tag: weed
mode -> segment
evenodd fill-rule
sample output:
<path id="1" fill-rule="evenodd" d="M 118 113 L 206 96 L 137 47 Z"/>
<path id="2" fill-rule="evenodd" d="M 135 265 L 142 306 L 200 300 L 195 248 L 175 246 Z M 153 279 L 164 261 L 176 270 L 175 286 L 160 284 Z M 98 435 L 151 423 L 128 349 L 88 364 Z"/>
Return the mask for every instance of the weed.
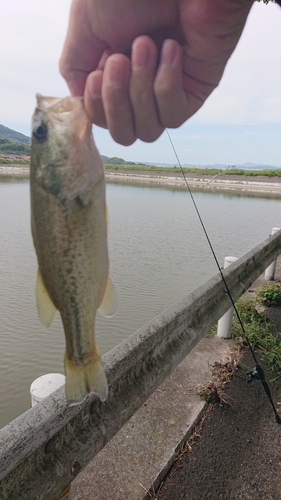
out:
<path id="1" fill-rule="evenodd" d="M 267 318 L 265 312 L 258 312 L 256 308 L 259 304 L 259 299 L 249 299 L 242 297 L 236 304 L 237 309 L 247 335 L 253 347 L 259 349 L 262 353 L 263 358 L 269 363 L 269 369 L 274 376 L 275 381 L 281 377 L 281 343 L 280 334 L 277 334 L 272 331 L 272 324 Z M 241 326 L 236 316 L 233 318 L 232 331 L 234 338 L 238 344 L 245 343 L 244 335 L 241 329 Z"/>
<path id="2" fill-rule="evenodd" d="M 214 336 L 217 334 L 217 324 L 215 324 L 209 331 L 207 334 L 207 336 L 213 337 Z"/>
<path id="3" fill-rule="evenodd" d="M 208 404 L 212 404 L 219 403 L 221 400 L 218 389 L 214 383 L 210 382 L 207 387 L 201 387 L 199 388 L 198 393 L 202 399 L 206 401 Z"/>
<path id="4" fill-rule="evenodd" d="M 204 400 L 208 403 L 210 403 L 210 397 L 208 392 L 206 388 L 207 387 L 200 387 L 198 390 L 198 395 Z"/>
<path id="5" fill-rule="evenodd" d="M 267 306 L 268 305 L 277 305 L 281 304 L 281 288 L 279 284 L 274 282 L 270 282 L 257 292 L 257 295 L 263 298 Z"/>
<path id="6" fill-rule="evenodd" d="M 268 362 L 269 370 L 273 375 L 275 381 L 281 378 L 281 332 L 277 333 L 273 331 L 272 324 L 268 319 L 265 312 L 266 308 L 261 306 L 261 300 L 258 298 L 262 296 L 264 305 L 281 305 L 281 287 L 276 283 L 270 283 L 257 291 L 256 297 L 251 299 L 246 296 L 242 296 L 236 303 L 236 307 L 248 338 L 253 347 L 260 350 L 265 361 Z M 232 326 L 232 336 L 237 345 L 242 346 L 247 344 L 246 339 L 236 315 L 234 315 Z M 217 332 L 217 325 L 214 325 L 207 335 L 214 336 Z M 207 400 L 203 393 L 202 397 Z"/>

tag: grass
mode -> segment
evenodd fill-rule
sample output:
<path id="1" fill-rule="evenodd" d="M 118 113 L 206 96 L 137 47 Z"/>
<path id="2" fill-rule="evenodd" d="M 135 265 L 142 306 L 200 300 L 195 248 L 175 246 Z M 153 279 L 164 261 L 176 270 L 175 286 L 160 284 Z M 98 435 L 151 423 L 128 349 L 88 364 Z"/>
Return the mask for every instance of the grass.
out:
<path id="1" fill-rule="evenodd" d="M 0 165 L 18 165 L 29 166 L 30 162 L 30 160 L 22 159 L 4 158 L 0 158 Z"/>
<path id="2" fill-rule="evenodd" d="M 273 380 L 277 380 L 281 378 L 281 333 L 274 332 L 272 324 L 267 318 L 265 312 L 259 312 L 258 306 L 262 305 L 257 295 L 255 299 L 250 299 L 243 297 L 236 303 L 237 310 L 241 319 L 248 338 L 254 348 L 259 350 L 262 354 L 263 359 L 268 363 L 269 369 L 273 376 Z M 237 343 L 241 344 L 245 344 L 245 338 L 236 315 L 233 320 L 232 329 L 233 336 Z M 259 293 L 263 290 L 262 288 Z"/>
<path id="3" fill-rule="evenodd" d="M 8 182 L 6 183 L 13 182 L 19 182 L 29 180 L 29 175 L 27 174 L 8 175 L 3 174 L 0 173 L 0 182 Z"/>
<path id="4" fill-rule="evenodd" d="M 162 172 L 182 173 L 180 167 L 159 167 L 151 165 L 129 165 L 105 164 L 105 169 L 107 170 L 140 171 L 150 172 L 152 171 L 161 173 Z M 199 175 L 205 174 L 206 175 L 215 175 L 221 171 L 217 169 L 202 169 L 193 167 L 195 168 L 184 168 L 183 170 L 187 173 L 196 173 Z"/>
<path id="5" fill-rule="evenodd" d="M 250 170 L 234 169 L 232 170 L 224 170 L 224 173 L 228 175 L 242 175 L 251 177 L 256 176 L 277 177 L 281 177 L 281 169 L 272 169 L 256 170 Z"/>
<path id="6" fill-rule="evenodd" d="M 260 290 L 257 293 L 258 296 L 262 298 L 266 305 L 281 305 L 281 288 L 279 284 L 274 282 L 270 282 Z"/>
<path id="7" fill-rule="evenodd" d="M 266 307 L 281 305 L 281 288 L 279 284 L 275 283 L 269 283 L 256 292 L 256 297 L 250 299 L 243 295 L 235 304 L 245 330 L 247 336 L 253 348 L 260 351 L 263 359 L 267 362 L 269 370 L 273 376 L 272 380 L 275 381 L 281 379 L 281 332 L 274 331 L 273 325 L 267 317 L 265 311 Z M 232 339 L 239 345 L 247 345 L 245 337 L 240 324 L 235 314 L 234 315 L 232 325 Z M 217 325 L 214 325 L 207 335 L 214 336 L 217 332 Z"/>
<path id="8" fill-rule="evenodd" d="M 183 169 L 186 174 L 191 173 L 195 173 L 199 175 L 215 175 L 220 173 L 222 178 L 224 175 L 243 176 L 253 177 L 257 176 L 276 177 L 281 177 L 281 169 L 277 169 L 271 170 L 267 169 L 263 170 L 253 170 L 231 169 L 223 170 L 217 169 L 213 169 L 190 167 L 184 167 Z M 156 171 L 160 173 L 163 172 L 173 172 L 178 173 L 182 171 L 178 166 L 172 167 L 158 167 L 151 165 L 139 165 L 109 164 L 105 164 L 105 170 L 142 171 Z"/>

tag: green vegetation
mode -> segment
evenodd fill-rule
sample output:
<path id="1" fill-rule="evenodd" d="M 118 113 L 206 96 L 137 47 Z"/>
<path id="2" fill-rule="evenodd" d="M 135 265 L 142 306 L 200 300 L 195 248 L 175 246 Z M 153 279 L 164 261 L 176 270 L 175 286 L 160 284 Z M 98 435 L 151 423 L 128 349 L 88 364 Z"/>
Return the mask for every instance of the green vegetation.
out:
<path id="1" fill-rule="evenodd" d="M 1 183 L 6 182 L 6 183 L 13 182 L 21 182 L 25 181 L 29 179 L 29 174 L 24 173 L 11 175 L 7 175 L 3 174 L 0 172 L 0 181 Z"/>
<path id="2" fill-rule="evenodd" d="M 256 291 L 256 297 L 251 299 L 246 296 L 242 296 L 235 304 L 245 330 L 247 336 L 253 348 L 259 350 L 262 354 L 263 359 L 267 362 L 274 381 L 281 379 L 281 339 L 280 341 L 281 332 L 276 332 L 273 325 L 266 315 L 264 305 L 271 306 L 281 305 L 281 288 L 279 284 L 275 283 L 270 283 Z M 248 345 L 236 315 L 234 314 L 232 325 L 232 335 L 235 342 L 239 345 Z M 214 326 L 207 335 L 212 336 L 216 335 L 217 331 L 217 325 Z M 262 297 L 262 301 L 259 297 Z"/>
<path id="3" fill-rule="evenodd" d="M 150 172 L 148 171 L 160 172 L 158 173 L 164 172 L 181 173 L 180 167 L 161 167 L 150 165 L 145 165 L 139 164 L 131 165 L 109 164 L 105 163 L 105 170 L 110 170 L 145 171 Z M 217 169 L 208 169 L 206 168 L 202 169 L 194 167 L 195 168 L 183 168 L 185 173 L 195 173 L 199 175 L 215 175 L 221 171 Z"/>
<path id="4" fill-rule="evenodd" d="M 106 157 L 108 156 L 101 155 L 101 156 L 103 160 L 104 164 L 117 165 L 121 166 L 128 165 L 142 165 L 141 163 L 137 163 L 129 161 L 125 161 L 124 159 L 117 157 Z"/>
<path id="5" fill-rule="evenodd" d="M 281 288 L 279 284 L 274 282 L 270 282 L 265 286 L 257 292 L 257 295 L 263 299 L 265 303 L 265 305 L 280 305 L 281 303 Z"/>
<path id="6" fill-rule="evenodd" d="M 26 155 L 30 155 L 30 153 L 31 149 L 29 145 L 16 141 L 12 141 L 8 139 L 2 138 L 0 138 L 0 154 L 5 154 Z"/>
<path id="7" fill-rule="evenodd" d="M 27 159 L 23 159 L 5 158 L 1 158 L 0 156 L 0 165 L 20 165 L 25 166 L 30 164 L 30 161 Z"/>
<path id="8" fill-rule="evenodd" d="M 184 167 L 183 170 L 186 174 L 191 173 L 195 173 L 199 176 L 204 175 L 208 175 L 212 176 L 220 173 L 221 177 L 228 175 L 246 176 L 253 177 L 251 176 L 281 177 L 281 169 L 265 170 L 244 170 L 240 169 L 226 170 L 203 168 L 191 167 Z M 105 162 L 105 166 L 106 170 L 117 170 L 140 171 L 152 171 L 161 173 L 162 172 L 173 172 L 177 173 L 181 172 L 180 167 L 159 167 L 151 165 L 134 164 L 132 163 L 126 162 L 123 164 L 114 163 L 110 162 L 110 163 Z"/>
<path id="9" fill-rule="evenodd" d="M 223 171 L 223 175 L 237 175 L 252 176 L 256 176 L 277 177 L 281 177 L 281 169 L 274 169 L 254 170 L 232 169 L 234 170 L 225 170 Z"/>
<path id="10" fill-rule="evenodd" d="M 269 365 L 269 368 L 275 380 L 279 379 L 281 376 L 281 352 L 280 333 L 274 333 L 272 323 L 267 318 L 265 312 L 260 312 L 258 307 L 260 302 L 258 298 L 250 299 L 243 297 L 236 304 L 237 309 L 245 329 L 247 335 L 253 347 L 261 351 L 262 356 Z M 236 316 L 233 320 L 232 330 L 235 340 L 239 343 L 245 343 L 245 339 L 239 323 Z M 259 295 L 268 288 L 269 285 L 267 285 L 259 291 Z"/>
<path id="11" fill-rule="evenodd" d="M 162 172 L 169 171 L 173 172 L 175 171 L 180 172 L 180 168 L 170 167 L 161 167 L 139 164 L 135 164 L 127 162 L 123 164 L 105 163 L 105 166 L 106 170 L 118 170 L 139 171 L 157 171 Z"/>
<path id="12" fill-rule="evenodd" d="M 0 138 L 8 139 L 9 140 L 13 141 L 17 141 L 21 143 L 29 145 L 30 143 L 30 137 L 15 131 L 11 129 L 0 124 Z"/>

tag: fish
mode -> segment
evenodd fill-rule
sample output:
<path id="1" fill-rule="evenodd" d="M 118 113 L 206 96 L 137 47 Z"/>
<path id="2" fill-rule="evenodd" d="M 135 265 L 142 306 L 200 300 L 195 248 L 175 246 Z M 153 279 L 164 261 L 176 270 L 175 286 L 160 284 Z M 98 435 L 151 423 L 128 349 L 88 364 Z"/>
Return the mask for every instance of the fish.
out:
<path id="1" fill-rule="evenodd" d="M 38 268 L 36 288 L 36 300 L 39 319 L 45 327 L 50 327 L 57 310 L 61 314 L 66 344 L 64 360 L 66 382 L 65 387 L 66 400 L 69 405 L 79 404 L 90 393 L 97 393 L 101 401 L 105 401 L 108 394 L 108 386 L 95 338 L 95 318 L 98 309 L 105 317 L 112 317 L 118 310 L 118 300 L 114 285 L 109 276 L 109 263 L 107 239 L 107 213 L 105 195 L 105 179 L 103 162 L 92 137 L 92 126 L 84 110 L 83 97 L 71 97 L 57 98 L 36 94 L 37 103 L 32 119 L 31 163 L 30 169 L 31 230 L 38 263 Z"/>

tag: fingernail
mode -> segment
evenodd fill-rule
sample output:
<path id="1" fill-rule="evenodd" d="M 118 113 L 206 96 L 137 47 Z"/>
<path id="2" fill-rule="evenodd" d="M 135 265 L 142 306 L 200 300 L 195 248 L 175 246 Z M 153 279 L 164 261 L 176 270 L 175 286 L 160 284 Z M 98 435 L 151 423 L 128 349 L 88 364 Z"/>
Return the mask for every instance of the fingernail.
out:
<path id="1" fill-rule="evenodd" d="M 175 40 L 169 39 L 170 40 L 165 40 L 165 41 L 162 48 L 161 57 L 161 63 L 164 64 L 172 64 L 176 58 L 178 46 L 177 42 Z"/>
<path id="2" fill-rule="evenodd" d="M 127 65 L 122 64 L 121 65 L 119 61 L 112 60 L 111 58 L 107 60 L 108 72 L 108 79 L 110 83 L 117 87 L 122 86 L 128 81 L 129 77 L 129 73 Z"/>
<path id="3" fill-rule="evenodd" d="M 101 82 L 102 76 L 96 72 L 97 73 L 93 72 L 88 79 L 87 84 L 90 95 L 92 99 L 101 99 Z"/>
<path id="4" fill-rule="evenodd" d="M 150 53 L 149 48 L 145 45 L 141 47 L 141 50 L 135 50 L 137 51 L 133 54 L 133 58 L 132 63 L 134 69 L 139 70 L 137 69 L 142 69 L 146 67 L 149 59 Z"/>

